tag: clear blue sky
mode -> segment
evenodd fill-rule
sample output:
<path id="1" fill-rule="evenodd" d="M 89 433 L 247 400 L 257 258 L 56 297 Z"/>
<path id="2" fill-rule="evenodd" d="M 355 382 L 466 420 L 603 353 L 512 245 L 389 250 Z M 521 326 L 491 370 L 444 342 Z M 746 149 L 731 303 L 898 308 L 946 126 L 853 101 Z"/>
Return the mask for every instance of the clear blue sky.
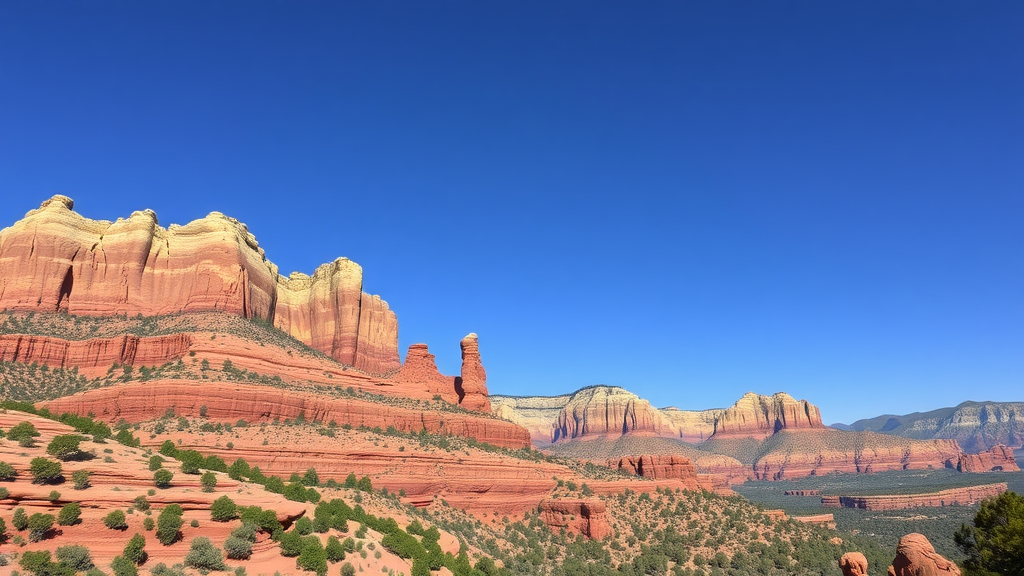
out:
<path id="1" fill-rule="evenodd" d="M 427 341 L 447 374 L 458 373 L 460 337 L 478 331 L 492 393 L 555 394 L 598 383 L 621 385 L 661 405 L 697 408 L 728 405 L 744 392 L 786 391 L 821 405 L 826 422 L 933 408 L 970 399 L 1024 399 L 1024 2 L 529 2 L 525 1 L 297 2 L 52 2 L 0 1 L 0 221 L 6 226 L 55 192 L 68 194 L 87 217 L 111 219 L 151 207 L 165 226 L 221 211 L 245 221 L 283 272 L 311 270 L 341 254 L 363 264 L 365 289 L 386 298 L 399 315 L 401 348 Z"/>

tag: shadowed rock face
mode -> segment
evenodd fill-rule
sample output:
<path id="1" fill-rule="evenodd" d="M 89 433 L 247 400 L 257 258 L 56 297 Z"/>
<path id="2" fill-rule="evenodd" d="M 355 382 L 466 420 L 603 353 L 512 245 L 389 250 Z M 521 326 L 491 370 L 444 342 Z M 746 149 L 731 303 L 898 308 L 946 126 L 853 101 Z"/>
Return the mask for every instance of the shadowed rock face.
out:
<path id="1" fill-rule="evenodd" d="M 957 565 L 938 554 L 925 536 L 917 533 L 911 533 L 901 538 L 897 547 L 896 556 L 888 570 L 889 576 L 960 576 L 961 572 Z"/>
<path id="2" fill-rule="evenodd" d="M 583 535 L 591 539 L 600 540 L 612 532 L 607 516 L 605 504 L 601 500 L 596 499 L 554 499 L 544 500 L 540 505 L 541 519 L 554 531 L 565 529 L 569 532 Z"/>
<path id="3" fill-rule="evenodd" d="M 182 312 L 216 311 L 266 319 L 299 340 L 345 364 L 373 374 L 389 374 L 398 370 L 397 318 L 381 298 L 362 293 L 362 269 L 344 257 L 320 267 L 311 277 L 300 273 L 283 278 L 243 223 L 216 212 L 183 226 L 159 227 L 155 213 L 149 210 L 134 212 L 130 217 L 113 222 L 88 219 L 73 211 L 72 199 L 56 195 L 13 225 L 0 231 L 0 308 L 15 310 L 62 311 L 78 315 L 158 315 Z"/>
<path id="4" fill-rule="evenodd" d="M 962 453 L 956 465 L 957 470 L 963 472 L 1020 471 L 1013 454 L 1013 451 L 1004 445 L 997 445 L 989 450 L 974 454 Z"/>

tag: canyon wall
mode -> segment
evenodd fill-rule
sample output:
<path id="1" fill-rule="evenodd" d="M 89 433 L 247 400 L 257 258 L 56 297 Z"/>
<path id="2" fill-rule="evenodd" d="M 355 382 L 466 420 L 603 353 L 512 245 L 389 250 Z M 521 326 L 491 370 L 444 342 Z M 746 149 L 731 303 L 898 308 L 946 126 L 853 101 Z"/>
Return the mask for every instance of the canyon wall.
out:
<path id="1" fill-rule="evenodd" d="M 962 453 L 956 464 L 956 469 L 962 472 L 978 472 L 1001 471 L 1011 472 L 1020 470 L 1017 464 L 1012 450 L 1002 445 L 997 445 L 989 450 L 974 454 Z"/>
<path id="2" fill-rule="evenodd" d="M 714 436 L 719 438 L 730 437 L 749 437 L 757 439 L 766 438 L 782 430 L 824 429 L 819 409 L 805 400 L 796 400 L 789 395 L 781 392 L 768 396 L 746 393 L 732 406 L 724 411 L 720 417 L 715 420 Z"/>
<path id="3" fill-rule="evenodd" d="M 612 530 L 608 520 L 605 504 L 600 499 L 546 499 L 539 504 L 541 520 L 556 533 L 563 529 L 570 533 L 583 535 L 594 540 L 600 540 L 612 534 Z"/>
<path id="4" fill-rule="evenodd" d="M 925 507 L 960 506 L 974 504 L 989 497 L 996 496 L 1007 491 L 1008 486 L 1005 482 L 987 485 L 956 488 L 929 493 L 898 495 L 855 496 L 822 496 L 822 506 L 833 508 L 853 508 L 869 510 L 892 510 Z"/>
<path id="5" fill-rule="evenodd" d="M 114 222 L 88 219 L 73 211 L 74 201 L 64 196 L 55 196 L 0 233 L 0 309 L 57 312 L 92 316 L 141 315 L 150 316 L 184 312 L 217 311 L 268 320 L 292 336 L 343 363 L 372 374 L 385 375 L 398 371 L 397 318 L 381 298 L 362 293 L 362 270 L 357 264 L 343 258 L 319 267 L 313 276 L 298 274 L 283 278 L 244 224 L 217 212 L 183 226 L 159 227 L 156 214 L 146 209 Z"/>

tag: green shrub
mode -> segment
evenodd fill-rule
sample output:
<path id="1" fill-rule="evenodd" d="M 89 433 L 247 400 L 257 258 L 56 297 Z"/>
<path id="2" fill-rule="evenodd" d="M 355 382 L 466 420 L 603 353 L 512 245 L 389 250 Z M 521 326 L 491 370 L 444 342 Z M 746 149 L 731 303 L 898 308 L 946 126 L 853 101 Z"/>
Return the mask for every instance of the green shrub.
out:
<path id="1" fill-rule="evenodd" d="M 77 490 L 82 490 L 91 486 L 89 480 L 91 472 L 87 470 L 76 470 L 72 475 L 73 487 Z"/>
<path id="2" fill-rule="evenodd" d="M 325 550 L 326 558 L 329 562 L 334 563 L 338 562 L 344 559 L 346 553 L 344 548 L 336 536 L 329 536 Z"/>
<path id="3" fill-rule="evenodd" d="M 27 421 L 23 421 L 10 429 L 7 433 L 7 438 L 14 441 L 29 440 L 40 436 L 40 434 L 32 423 Z"/>
<path id="4" fill-rule="evenodd" d="M 178 459 L 181 463 L 181 471 L 186 474 L 200 474 L 200 467 L 205 464 L 205 459 L 198 451 L 192 450 L 185 450 L 183 451 L 178 451 L 177 456 Z"/>
<path id="5" fill-rule="evenodd" d="M 104 517 L 103 522 L 107 528 L 115 530 L 124 530 L 128 527 L 124 511 L 120 510 L 113 510 Z"/>
<path id="6" fill-rule="evenodd" d="M 1024 567 L 1024 497 L 1009 490 L 998 496 L 986 499 L 982 502 L 973 520 L 973 526 L 962 525 L 954 536 L 955 544 L 967 557 L 963 564 L 965 576 L 1000 575 L 1020 574 L 1021 567 Z"/>
<path id="7" fill-rule="evenodd" d="M 149 460 L 149 471 L 155 471 L 161 469 L 163 466 L 164 458 L 158 455 L 152 455 Z"/>
<path id="8" fill-rule="evenodd" d="M 0 462 L 0 481 L 10 481 L 15 479 L 17 475 L 17 472 L 12 465 L 6 462 Z"/>
<path id="9" fill-rule="evenodd" d="M 10 496 L 9 490 L 5 487 L 0 487 L 0 500 L 6 499 Z"/>
<path id="10" fill-rule="evenodd" d="M 238 508 L 232 499 L 225 495 L 216 499 L 211 506 L 211 520 L 218 522 L 226 522 L 238 517 Z"/>
<path id="11" fill-rule="evenodd" d="M 157 487 L 162 489 L 170 487 L 173 477 L 173 473 L 166 469 L 159 469 L 154 474 L 154 483 Z"/>
<path id="12" fill-rule="evenodd" d="M 178 449 L 172 440 L 165 440 L 161 445 L 159 449 L 159 453 L 165 456 L 173 458 L 177 456 Z"/>
<path id="13" fill-rule="evenodd" d="M 25 530 L 28 526 L 28 516 L 23 508 L 19 507 L 13 512 L 12 524 L 16 530 L 21 531 Z"/>
<path id="14" fill-rule="evenodd" d="M 318 538 L 309 538 L 304 541 L 302 549 L 296 561 L 297 566 L 301 569 L 315 572 L 320 576 L 326 575 L 328 569 L 325 551 Z"/>
<path id="15" fill-rule="evenodd" d="M 202 475 L 201 480 L 202 490 L 205 492 L 213 492 L 217 484 L 217 476 L 212 472 L 207 472 Z"/>
<path id="16" fill-rule="evenodd" d="M 319 486 L 320 482 L 318 474 L 315 468 L 312 467 L 307 470 L 302 478 L 301 482 L 306 486 L 310 487 L 314 487 Z"/>
<path id="17" fill-rule="evenodd" d="M 250 558 L 252 553 L 252 542 L 242 538 L 231 536 L 225 541 L 224 548 L 228 559 L 241 560 L 246 560 Z"/>
<path id="18" fill-rule="evenodd" d="M 73 576 L 74 572 L 73 568 L 64 566 L 51 560 L 51 553 L 47 550 L 41 551 L 28 551 L 23 553 L 19 561 L 19 566 L 25 570 L 39 576 Z"/>
<path id="19" fill-rule="evenodd" d="M 64 461 L 71 460 L 80 457 L 82 453 L 80 448 L 80 444 L 82 437 L 76 434 L 68 434 L 64 435 L 58 435 L 54 437 L 48 445 L 46 449 L 47 454 Z"/>
<path id="20" fill-rule="evenodd" d="M 133 562 L 122 556 L 115 557 L 111 563 L 111 567 L 114 573 L 114 576 L 138 576 L 138 569 Z"/>
<path id="21" fill-rule="evenodd" d="M 154 530 L 155 526 L 155 520 L 151 517 L 146 517 L 143 522 L 143 526 L 145 531 L 150 531 Z"/>
<path id="22" fill-rule="evenodd" d="M 30 516 L 28 520 L 29 538 L 30 542 L 37 542 L 45 538 L 47 534 L 53 526 L 55 519 L 52 514 L 35 513 Z"/>
<path id="23" fill-rule="evenodd" d="M 244 477 L 249 477 L 251 470 L 247 462 L 243 459 L 240 458 L 235 460 L 227 470 L 229 477 L 235 480 L 240 480 Z"/>
<path id="24" fill-rule="evenodd" d="M 279 542 L 282 556 L 289 557 L 296 557 L 301 553 L 303 544 L 302 537 L 299 533 L 294 530 L 282 533 Z"/>
<path id="25" fill-rule="evenodd" d="M 60 492 L 56 491 L 57 490 L 53 490 L 48 494 L 47 499 L 51 502 L 56 502 L 60 500 L 60 496 L 61 496 Z"/>
<path id="26" fill-rule="evenodd" d="M 356 570 L 354 566 L 350 562 L 345 562 L 341 568 L 341 576 L 355 576 Z"/>
<path id="27" fill-rule="evenodd" d="M 159 515 L 157 521 L 157 539 L 165 546 L 173 543 L 179 538 L 179 531 L 183 524 L 182 516 L 183 512 L 180 506 L 172 504 L 163 509 Z"/>
<path id="28" fill-rule="evenodd" d="M 224 558 L 220 550 L 213 546 L 212 542 L 206 537 L 200 536 L 193 539 L 190 549 L 184 560 L 185 565 L 191 567 L 201 570 L 225 570 Z"/>
<path id="29" fill-rule="evenodd" d="M 147 498 L 143 495 L 138 495 L 133 501 L 133 507 L 138 510 L 144 512 L 150 510 L 150 504 Z"/>
<path id="30" fill-rule="evenodd" d="M 38 457 L 31 460 L 30 465 L 30 472 L 33 477 L 33 482 L 44 484 L 55 481 L 62 476 L 62 466 L 60 462 L 54 461 L 42 457 Z"/>
<path id="31" fill-rule="evenodd" d="M 295 521 L 295 529 L 300 535 L 305 536 L 312 534 L 313 530 L 313 525 L 311 521 L 306 517 L 304 516 Z"/>
<path id="32" fill-rule="evenodd" d="M 95 566 L 91 558 L 90 550 L 87 547 L 79 545 L 60 546 L 55 550 L 55 555 L 58 561 L 72 568 L 76 571 L 86 571 L 91 569 Z"/>
<path id="33" fill-rule="evenodd" d="M 142 534 L 136 533 L 129 540 L 124 549 L 122 554 L 124 558 L 137 565 L 143 564 L 147 558 L 147 554 L 145 550 L 146 539 Z"/>
<path id="34" fill-rule="evenodd" d="M 115 440 L 125 446 L 138 448 L 141 444 L 139 440 L 133 436 L 126 427 L 118 432 L 114 438 Z"/>
<path id="35" fill-rule="evenodd" d="M 58 514 L 57 523 L 62 526 L 69 526 L 78 524 L 80 521 L 81 509 L 79 503 L 75 502 L 70 502 L 61 508 Z"/>

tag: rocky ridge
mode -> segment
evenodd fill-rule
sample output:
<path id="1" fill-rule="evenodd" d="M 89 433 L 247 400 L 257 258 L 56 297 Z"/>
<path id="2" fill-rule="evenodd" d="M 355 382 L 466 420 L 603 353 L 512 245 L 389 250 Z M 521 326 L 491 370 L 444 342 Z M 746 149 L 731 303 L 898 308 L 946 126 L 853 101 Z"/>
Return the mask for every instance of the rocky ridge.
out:
<path id="1" fill-rule="evenodd" d="M 919 439 L 955 439 L 966 451 L 975 452 L 986 450 L 1001 444 L 1016 450 L 1024 446 L 1024 402 L 978 402 L 968 401 L 952 407 L 904 415 L 884 415 L 873 418 L 859 420 L 851 424 L 849 428 L 860 431 L 871 431 Z"/>

